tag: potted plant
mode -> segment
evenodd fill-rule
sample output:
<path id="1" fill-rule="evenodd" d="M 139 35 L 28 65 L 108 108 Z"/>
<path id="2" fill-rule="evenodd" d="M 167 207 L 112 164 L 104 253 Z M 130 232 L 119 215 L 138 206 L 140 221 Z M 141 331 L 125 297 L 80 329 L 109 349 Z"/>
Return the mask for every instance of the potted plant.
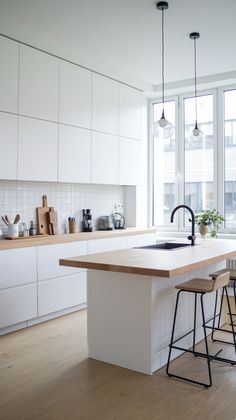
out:
<path id="1" fill-rule="evenodd" d="M 208 225 L 212 225 L 211 232 L 211 237 L 216 238 L 220 225 L 224 219 L 222 215 L 215 209 L 211 210 L 204 210 L 200 213 L 195 216 L 196 223 L 198 224 L 200 233 L 203 237 L 207 234 L 208 230 Z"/>

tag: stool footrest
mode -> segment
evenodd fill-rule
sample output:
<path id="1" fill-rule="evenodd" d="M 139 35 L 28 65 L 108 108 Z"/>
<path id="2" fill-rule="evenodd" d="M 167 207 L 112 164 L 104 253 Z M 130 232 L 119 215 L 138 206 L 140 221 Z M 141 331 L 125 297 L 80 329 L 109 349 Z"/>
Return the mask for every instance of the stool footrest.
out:
<path id="1" fill-rule="evenodd" d="M 214 355 L 208 355 L 204 353 L 200 352 L 177 346 L 172 346 L 174 345 L 170 346 L 174 349 L 181 351 L 182 351 L 193 354 L 196 356 L 208 359 L 209 361 L 214 360 L 223 362 L 228 363 L 232 365 L 236 365 L 236 361 L 220 357 L 218 357 L 218 353 L 219 355 L 222 351 L 222 349 L 221 349 Z"/>
<path id="2" fill-rule="evenodd" d="M 203 387 L 207 388 L 211 387 L 211 382 L 210 384 L 206 384 L 201 382 L 189 379 L 185 377 L 181 377 L 181 376 L 174 374 L 170 374 L 168 371 L 167 374 L 169 377 L 173 377 L 179 379 L 184 380 L 188 382 L 202 386 L 205 386 Z"/>
<path id="3" fill-rule="evenodd" d="M 205 328 L 210 329 L 214 331 L 220 331 L 225 332 L 231 334 L 232 334 L 232 331 L 228 330 L 227 330 L 223 328 L 214 327 L 205 325 Z M 236 331 L 234 331 L 234 334 L 236 334 Z M 215 341 L 217 341 L 216 339 Z"/>

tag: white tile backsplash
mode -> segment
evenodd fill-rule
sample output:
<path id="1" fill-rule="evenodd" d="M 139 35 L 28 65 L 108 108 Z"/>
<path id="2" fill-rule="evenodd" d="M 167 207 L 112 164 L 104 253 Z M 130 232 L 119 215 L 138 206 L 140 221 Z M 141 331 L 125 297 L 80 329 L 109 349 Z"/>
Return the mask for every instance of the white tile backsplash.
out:
<path id="1" fill-rule="evenodd" d="M 59 232 L 63 233 L 67 231 L 67 221 L 68 217 L 76 217 L 78 224 L 78 230 L 81 230 L 82 212 L 83 208 L 90 208 L 93 218 L 93 223 L 95 230 L 97 227 L 97 219 L 102 215 L 111 215 L 115 210 L 115 202 L 124 205 L 124 187 L 120 186 L 106 185 L 98 185 L 66 183 L 58 183 L 18 181 L 0 181 L 0 215 L 7 215 L 12 221 L 18 212 L 21 217 L 21 222 L 25 222 L 28 228 L 31 220 L 36 221 L 36 207 L 42 207 L 42 195 L 46 194 L 48 198 L 48 205 L 55 208 L 58 214 Z M 0 229 L 5 230 L 5 224 L 0 219 Z"/>

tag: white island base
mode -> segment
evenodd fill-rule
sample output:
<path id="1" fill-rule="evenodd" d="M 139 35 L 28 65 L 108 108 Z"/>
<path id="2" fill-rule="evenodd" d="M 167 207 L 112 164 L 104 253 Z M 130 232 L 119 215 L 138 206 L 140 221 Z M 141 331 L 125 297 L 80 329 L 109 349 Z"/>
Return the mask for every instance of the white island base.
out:
<path id="1" fill-rule="evenodd" d="M 88 270 L 88 343 L 89 357 L 101 361 L 150 375 L 167 363 L 168 351 L 168 345 L 170 340 L 176 296 L 175 285 L 194 277 L 207 276 L 212 272 L 225 267 L 225 262 L 222 261 L 170 278 L 131 274 L 97 270 Z M 193 328 L 193 296 L 189 293 L 182 293 L 179 310 L 177 335 L 181 335 Z M 214 292 L 204 297 L 206 316 L 211 317 L 213 308 Z M 201 318 L 200 313 L 198 309 L 198 325 L 197 342 L 204 337 L 201 330 Z M 191 335 L 181 342 L 191 348 Z M 181 353 L 176 351 L 173 355 L 173 359 Z"/>

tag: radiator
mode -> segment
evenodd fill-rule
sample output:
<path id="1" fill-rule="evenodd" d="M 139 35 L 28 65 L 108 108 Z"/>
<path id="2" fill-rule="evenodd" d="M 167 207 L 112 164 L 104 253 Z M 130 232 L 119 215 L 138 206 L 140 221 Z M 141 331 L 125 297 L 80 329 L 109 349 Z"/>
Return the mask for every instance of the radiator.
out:
<path id="1" fill-rule="evenodd" d="M 236 270 L 236 258 L 231 258 L 233 259 L 226 260 L 226 268 L 230 270 Z M 229 287 L 233 287 L 233 285 L 234 281 L 230 281 L 229 286 Z"/>

